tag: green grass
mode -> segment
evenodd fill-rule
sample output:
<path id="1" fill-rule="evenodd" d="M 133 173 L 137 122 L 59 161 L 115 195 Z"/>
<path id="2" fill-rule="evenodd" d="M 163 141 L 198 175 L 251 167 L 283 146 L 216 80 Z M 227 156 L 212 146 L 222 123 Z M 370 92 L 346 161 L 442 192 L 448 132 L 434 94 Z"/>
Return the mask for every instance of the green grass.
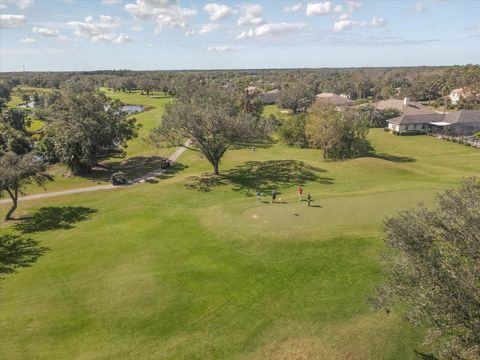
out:
<path id="1" fill-rule="evenodd" d="M 0 358 L 79 359 L 241 359 L 310 358 L 333 359 L 416 359 L 414 351 L 429 352 L 421 346 L 421 330 L 410 327 L 395 310 L 389 316 L 371 310 L 365 301 L 381 278 L 379 260 L 382 250 L 382 222 L 385 216 L 422 201 L 429 205 L 438 191 L 455 186 L 460 178 L 479 174 L 480 152 L 476 149 L 424 136 L 397 137 L 375 129 L 369 135 L 380 156 L 337 162 L 322 162 L 320 151 L 291 148 L 278 144 L 266 149 L 229 151 L 221 165 L 222 177 L 215 179 L 204 174 L 212 169 L 196 152 L 185 152 L 176 170 L 151 183 L 102 192 L 82 194 L 21 203 L 18 214 L 33 216 L 1 231 L 23 233 L 49 249 L 37 262 L 0 281 Z M 257 204 L 253 195 L 258 188 L 267 195 L 275 187 L 286 204 Z M 299 182 L 313 195 L 315 207 L 309 208 L 298 200 L 295 190 Z"/>
<path id="2" fill-rule="evenodd" d="M 32 119 L 31 123 L 27 130 L 30 132 L 34 132 L 40 130 L 44 125 L 44 121 L 39 119 Z"/>
<path id="3" fill-rule="evenodd" d="M 15 107 L 24 103 L 20 96 L 12 95 L 10 101 L 6 104 L 11 107 Z"/>

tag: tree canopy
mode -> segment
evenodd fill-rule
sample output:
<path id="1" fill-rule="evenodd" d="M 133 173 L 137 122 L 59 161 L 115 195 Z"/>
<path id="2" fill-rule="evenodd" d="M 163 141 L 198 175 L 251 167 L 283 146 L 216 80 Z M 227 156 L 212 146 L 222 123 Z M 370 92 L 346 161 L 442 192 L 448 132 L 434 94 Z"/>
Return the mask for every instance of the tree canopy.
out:
<path id="1" fill-rule="evenodd" d="M 8 152 L 1 156 L 0 157 L 0 195 L 5 192 L 9 195 L 13 202 L 12 206 L 6 215 L 5 220 L 11 220 L 13 212 L 16 211 L 19 194 L 24 186 L 32 182 L 39 184 L 41 184 L 50 179 L 50 177 L 44 174 L 44 166 L 41 160 L 37 159 L 34 154 L 30 153 L 23 155 L 19 155 L 12 152 Z"/>
<path id="2" fill-rule="evenodd" d="M 52 159 L 57 159 L 68 166 L 73 173 L 78 174 L 87 172 L 96 165 L 101 157 L 114 153 L 127 146 L 127 141 L 137 136 L 138 125 L 135 118 L 128 118 L 125 113 L 120 110 L 121 103 L 117 101 L 111 101 L 103 93 L 96 91 L 90 91 L 88 87 L 77 92 L 65 91 L 53 105 L 46 131 L 46 135 L 42 142 L 41 149 L 46 152 L 45 157 Z"/>
<path id="3" fill-rule="evenodd" d="M 315 84 L 310 81 L 306 79 L 300 80 L 285 84 L 282 89 L 278 102 L 281 107 L 285 109 L 290 109 L 295 114 L 306 111 L 310 106 L 313 102 L 315 98 L 316 92 Z"/>
<path id="4" fill-rule="evenodd" d="M 430 210 L 423 206 L 401 212 L 396 216 L 388 219 L 385 224 L 387 252 L 383 261 L 385 280 L 379 288 L 373 302 L 376 307 L 388 308 L 396 304 L 402 304 L 402 308 L 406 309 L 406 315 L 409 320 L 427 329 L 427 342 L 438 357 L 448 359 L 480 359 L 480 184 L 477 178 L 471 178 L 464 181 L 459 189 L 448 191 L 438 197 L 436 209 Z"/>
<path id="5" fill-rule="evenodd" d="M 324 159 L 336 160 L 357 157 L 367 154 L 373 150 L 371 145 L 367 137 L 369 130 L 369 119 L 365 112 L 355 109 L 343 109 L 340 111 L 333 106 L 316 106 L 311 113 L 305 127 L 305 134 L 310 147 L 322 149 Z"/>
<path id="6" fill-rule="evenodd" d="M 307 121 L 307 117 L 304 113 L 287 118 L 283 123 L 278 129 L 278 133 L 279 137 L 282 141 L 288 145 L 303 148 L 305 148 L 309 146 L 305 133 L 305 129 Z"/>

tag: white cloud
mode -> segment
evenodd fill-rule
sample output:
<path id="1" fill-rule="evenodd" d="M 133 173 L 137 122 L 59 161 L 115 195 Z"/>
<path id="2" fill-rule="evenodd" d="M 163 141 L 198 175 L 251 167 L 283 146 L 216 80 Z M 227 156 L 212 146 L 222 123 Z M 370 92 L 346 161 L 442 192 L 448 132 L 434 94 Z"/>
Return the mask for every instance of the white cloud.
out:
<path id="1" fill-rule="evenodd" d="M 102 4 L 107 5 L 115 5 L 121 3 L 121 0 L 102 0 Z"/>
<path id="2" fill-rule="evenodd" d="M 146 20 L 152 18 L 164 9 L 178 5 L 178 0 L 136 0 L 136 3 L 132 4 L 126 4 L 125 9 L 133 15 L 136 19 Z"/>
<path id="3" fill-rule="evenodd" d="M 221 28 L 221 25 L 212 23 L 208 23 L 210 24 L 204 24 L 200 29 L 198 32 L 200 34 L 205 34 L 210 33 L 217 30 Z"/>
<path id="4" fill-rule="evenodd" d="M 352 13 L 359 9 L 361 5 L 358 1 L 347 1 L 348 10 L 351 14 Z"/>
<path id="5" fill-rule="evenodd" d="M 426 11 L 427 9 L 425 5 L 419 2 L 417 2 L 411 10 L 410 12 L 415 13 L 421 13 Z"/>
<path id="6" fill-rule="evenodd" d="M 32 30 L 35 33 L 39 34 L 44 37 L 48 37 L 62 39 L 66 39 L 64 36 L 60 35 L 59 31 L 55 29 L 43 27 L 33 27 Z"/>
<path id="7" fill-rule="evenodd" d="M 334 31 L 337 32 L 343 31 L 349 29 L 355 28 L 376 27 L 381 27 L 385 26 L 386 21 L 382 18 L 378 17 L 374 17 L 369 21 L 359 21 L 351 19 L 348 14 L 342 14 L 334 23 Z"/>
<path id="8" fill-rule="evenodd" d="M 302 3 L 298 3 L 293 5 L 287 6 L 284 7 L 284 12 L 297 12 L 303 9 L 303 7 Z"/>
<path id="9" fill-rule="evenodd" d="M 276 35 L 281 34 L 287 32 L 298 30 L 304 27 L 306 25 L 303 23 L 287 23 L 284 22 L 280 23 L 270 23 L 261 25 L 255 29 L 251 29 L 242 32 L 235 38 L 240 39 L 246 39 L 256 37 L 261 37 L 269 35 Z"/>
<path id="10" fill-rule="evenodd" d="M 186 28 L 187 25 L 190 18 L 196 15 L 196 10 L 186 8 L 176 7 L 171 8 L 167 8 L 157 15 L 156 22 L 157 22 L 156 31 L 158 32 L 165 28 Z"/>
<path id="11" fill-rule="evenodd" d="M 229 17 L 234 14 L 234 10 L 230 7 L 229 6 L 216 3 L 209 3 L 204 6 L 204 10 L 209 16 L 211 21 L 216 21 L 228 18 Z"/>
<path id="12" fill-rule="evenodd" d="M 186 28 L 190 18 L 196 15 L 196 10 L 188 8 L 183 8 L 178 5 L 178 1 L 174 0 L 136 0 L 136 4 L 129 4 L 125 5 L 126 10 L 131 13 L 131 15 L 140 20 L 146 20 L 155 19 L 157 24 L 155 31 L 158 32 L 165 28 Z"/>
<path id="13" fill-rule="evenodd" d="M 385 26 L 386 22 L 383 18 L 377 17 L 373 17 L 371 21 L 370 20 L 370 25 L 374 27 L 381 27 Z"/>
<path id="14" fill-rule="evenodd" d="M 233 51 L 237 51 L 242 49 L 241 47 L 235 46 L 224 45 L 222 46 L 212 46 L 207 48 L 207 51 L 212 52 L 222 52 Z"/>
<path id="15" fill-rule="evenodd" d="M 196 34 L 196 30 L 187 30 L 185 33 L 186 36 L 192 36 Z"/>
<path id="16" fill-rule="evenodd" d="M 122 33 L 119 34 L 115 32 L 115 28 L 119 26 L 111 16 L 101 15 L 100 17 L 100 21 L 94 21 L 93 17 L 89 16 L 85 18 L 83 22 L 77 21 L 68 22 L 68 25 L 74 29 L 74 34 L 80 37 L 84 37 L 94 43 L 125 43 L 132 40 L 129 36 Z"/>
<path id="17" fill-rule="evenodd" d="M 323 15 L 327 15 L 333 12 L 340 13 L 344 11 L 344 5 L 340 4 L 334 5 L 329 1 L 324 1 L 326 2 L 310 3 L 307 4 L 306 15 L 310 16 Z M 347 9 L 345 11 L 348 13 L 352 13 L 356 11 L 362 5 L 356 1 L 346 1 L 346 5 Z"/>
<path id="18" fill-rule="evenodd" d="M 248 25 L 259 25 L 263 23 L 264 21 L 262 17 L 261 18 L 262 12 L 262 6 L 259 4 L 245 4 L 240 6 L 243 12 L 243 15 L 238 19 L 237 23 L 239 26 Z"/>
<path id="19" fill-rule="evenodd" d="M 309 3 L 307 4 L 306 15 L 310 16 L 321 15 L 325 15 L 330 13 L 335 9 L 330 1 L 326 1 L 326 2 L 313 3 Z"/>
<path id="20" fill-rule="evenodd" d="M 3 8 L 4 8 L 9 4 L 14 4 L 18 7 L 22 9 L 26 9 L 34 4 L 34 0 L 0 0 L 0 4 L 5 6 L 0 7 Z"/>
<path id="21" fill-rule="evenodd" d="M 26 18 L 24 15 L 16 15 L 4 14 L 0 14 L 0 29 L 15 28 L 19 27 L 19 26 L 25 22 Z"/>
<path id="22" fill-rule="evenodd" d="M 19 40 L 19 42 L 27 44 L 31 43 L 35 43 L 36 41 L 35 39 L 31 38 L 23 38 Z"/>

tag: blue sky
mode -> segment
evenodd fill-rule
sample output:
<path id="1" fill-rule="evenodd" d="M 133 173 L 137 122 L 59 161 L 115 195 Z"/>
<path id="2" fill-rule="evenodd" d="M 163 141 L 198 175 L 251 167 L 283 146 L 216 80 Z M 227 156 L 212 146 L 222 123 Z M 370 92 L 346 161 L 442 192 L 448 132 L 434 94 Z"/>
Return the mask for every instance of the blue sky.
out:
<path id="1" fill-rule="evenodd" d="M 0 0 L 0 71 L 42 70 L 151 69 L 196 69 L 324 67 L 438 65 L 480 63 L 480 1 L 462 1 L 458 0 L 382 1 L 285 1 L 281 0 L 257 1 L 119 0 Z"/>

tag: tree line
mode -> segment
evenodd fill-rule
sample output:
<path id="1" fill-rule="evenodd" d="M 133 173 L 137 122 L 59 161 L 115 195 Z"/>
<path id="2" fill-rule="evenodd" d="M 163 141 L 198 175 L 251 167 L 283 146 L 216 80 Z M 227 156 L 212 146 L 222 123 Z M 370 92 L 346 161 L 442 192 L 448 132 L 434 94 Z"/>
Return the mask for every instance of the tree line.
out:
<path id="1" fill-rule="evenodd" d="M 88 72 L 30 72 L 0 73 L 0 80 L 7 80 L 16 85 L 24 85 L 41 88 L 59 88 L 68 82 L 89 81 L 96 87 L 108 87 L 117 91 L 130 91 L 138 89 L 149 93 L 152 89 L 173 94 L 176 85 L 188 78 L 199 79 L 224 86 L 234 86 L 240 82 L 247 80 L 251 86 L 256 86 L 267 91 L 275 88 L 282 89 L 293 86 L 300 79 L 307 80 L 314 93 L 329 92 L 348 95 L 352 99 L 387 99 L 392 96 L 409 97 L 414 100 L 441 104 L 452 89 L 466 87 L 478 93 L 480 86 L 480 65 L 470 64 L 463 66 L 370 68 L 347 68 L 337 69 L 333 68 L 311 69 L 248 70 L 177 71 L 139 71 L 119 70 Z"/>

